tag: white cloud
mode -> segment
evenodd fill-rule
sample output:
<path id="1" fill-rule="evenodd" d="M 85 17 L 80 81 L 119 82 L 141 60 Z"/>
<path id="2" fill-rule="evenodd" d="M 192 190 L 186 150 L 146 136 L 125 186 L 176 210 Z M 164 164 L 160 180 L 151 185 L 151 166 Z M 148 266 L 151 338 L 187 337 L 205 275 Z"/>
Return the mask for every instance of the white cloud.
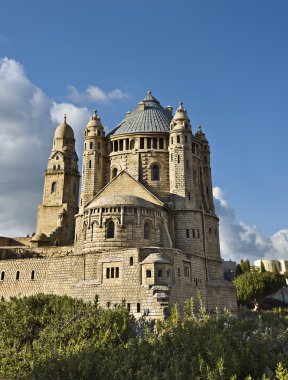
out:
<path id="1" fill-rule="evenodd" d="M 256 226 L 248 224 L 242 221 L 238 223 L 236 223 L 234 210 L 229 206 L 222 189 L 216 186 L 213 190 L 213 194 L 217 213 L 220 219 L 220 235 L 221 253 L 223 258 L 235 260 L 239 263 L 241 259 L 249 258 L 250 262 L 252 262 L 257 259 L 268 258 L 288 259 L 288 229 L 284 229 L 277 232 L 270 237 L 267 237 L 262 234 Z"/>
<path id="2" fill-rule="evenodd" d="M 0 235 L 25 235 L 34 231 L 36 219 L 37 205 L 41 203 L 41 198 L 43 187 L 43 175 L 52 146 L 52 142 L 55 126 L 62 121 L 64 113 L 66 113 L 70 124 L 76 132 L 80 133 L 88 121 L 89 113 L 88 109 L 84 107 L 77 107 L 69 103 L 57 103 L 48 98 L 43 91 L 28 79 L 21 64 L 13 59 L 3 58 L 0 62 L 0 139 L 1 143 L 0 156 Z"/>
<path id="3" fill-rule="evenodd" d="M 129 98 L 129 94 L 124 92 L 119 89 L 115 89 L 109 92 L 106 92 L 99 87 L 94 85 L 89 85 L 83 92 L 79 92 L 74 86 L 71 85 L 67 87 L 68 91 L 67 99 L 75 103 L 81 104 L 102 103 L 106 103 L 113 100 L 120 100 L 124 99 Z"/>

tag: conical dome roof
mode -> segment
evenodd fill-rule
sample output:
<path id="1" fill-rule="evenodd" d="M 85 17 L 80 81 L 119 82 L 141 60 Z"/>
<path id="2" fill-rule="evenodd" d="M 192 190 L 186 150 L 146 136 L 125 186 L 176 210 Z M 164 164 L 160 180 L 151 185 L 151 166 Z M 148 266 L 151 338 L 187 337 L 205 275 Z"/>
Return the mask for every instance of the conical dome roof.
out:
<path id="1" fill-rule="evenodd" d="M 103 129 L 103 124 L 102 126 L 101 120 L 97 113 L 97 110 L 94 110 L 93 114 L 90 118 L 88 124 L 87 122 L 86 128 L 95 127 L 102 127 Z"/>
<path id="2" fill-rule="evenodd" d="M 161 106 L 158 100 L 152 95 L 151 91 L 148 91 L 147 95 L 144 98 L 139 104 L 138 108 L 134 111 L 126 114 L 126 118 L 111 132 L 110 132 L 109 136 L 114 135 L 128 134 L 146 132 L 169 132 L 170 128 L 170 123 L 172 119 L 171 113 Z"/>
<path id="3" fill-rule="evenodd" d="M 74 139 L 74 134 L 73 130 L 70 125 L 67 124 L 66 119 L 66 113 L 64 116 L 64 122 L 57 127 L 55 131 L 54 138 L 55 139 L 59 138 L 64 139 L 62 138 L 70 139 Z"/>

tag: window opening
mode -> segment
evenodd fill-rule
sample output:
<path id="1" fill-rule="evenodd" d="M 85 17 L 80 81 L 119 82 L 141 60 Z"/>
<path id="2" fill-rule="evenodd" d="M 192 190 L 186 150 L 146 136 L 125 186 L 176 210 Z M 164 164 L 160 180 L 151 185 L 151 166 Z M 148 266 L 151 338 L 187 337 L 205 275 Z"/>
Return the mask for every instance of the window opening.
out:
<path id="1" fill-rule="evenodd" d="M 90 159 L 89 161 L 89 168 L 93 167 L 92 166 L 92 163 Z"/>
<path id="2" fill-rule="evenodd" d="M 146 270 L 146 278 L 151 278 L 151 270 Z"/>
<path id="3" fill-rule="evenodd" d="M 140 303 L 137 303 L 137 313 L 140 313 L 141 309 L 140 307 Z"/>
<path id="4" fill-rule="evenodd" d="M 115 271 L 113 266 L 111 269 L 111 278 L 114 278 L 114 273 Z"/>
<path id="5" fill-rule="evenodd" d="M 112 178 L 116 177 L 118 173 L 117 167 L 116 169 L 115 167 L 112 171 Z"/>
<path id="6" fill-rule="evenodd" d="M 147 138 L 147 148 L 150 149 L 151 149 L 151 138 Z"/>
<path id="7" fill-rule="evenodd" d="M 162 269 L 159 269 L 157 272 L 157 277 L 160 278 L 163 276 L 163 272 Z"/>
<path id="8" fill-rule="evenodd" d="M 148 222 L 145 222 L 144 225 L 144 239 L 150 239 L 150 227 Z"/>
<path id="9" fill-rule="evenodd" d="M 180 143 L 180 135 L 177 135 L 177 143 Z"/>
<path id="10" fill-rule="evenodd" d="M 165 139 L 161 138 L 159 140 L 159 149 L 164 149 L 164 140 Z"/>
<path id="11" fill-rule="evenodd" d="M 3 270 L 1 273 L 1 281 L 4 281 L 5 276 L 5 272 Z"/>
<path id="12" fill-rule="evenodd" d="M 117 278 L 119 278 L 119 267 L 116 267 L 115 276 Z"/>
<path id="13" fill-rule="evenodd" d="M 156 164 L 155 163 L 152 167 L 152 179 L 153 181 L 157 181 L 160 180 L 160 170 L 158 165 Z"/>
<path id="14" fill-rule="evenodd" d="M 16 280 L 19 280 L 20 278 L 20 271 L 17 271 L 16 274 Z"/>
<path id="15" fill-rule="evenodd" d="M 133 257 L 130 257 L 129 264 L 131 266 L 133 266 Z"/>
<path id="16" fill-rule="evenodd" d="M 93 142 L 90 142 L 90 149 L 93 149 Z"/>
<path id="17" fill-rule="evenodd" d="M 142 136 L 140 139 L 140 149 L 144 149 L 144 139 Z"/>
<path id="18" fill-rule="evenodd" d="M 157 138 L 153 138 L 153 149 L 157 149 Z"/>
<path id="19" fill-rule="evenodd" d="M 56 188 L 57 186 L 56 182 L 52 182 L 51 189 L 51 193 L 56 192 Z"/>
<path id="20" fill-rule="evenodd" d="M 32 270 L 31 275 L 31 280 L 34 280 L 35 278 L 35 270 Z"/>
<path id="21" fill-rule="evenodd" d="M 189 235 L 189 229 L 186 229 L 186 238 L 189 238 L 190 233 Z"/>
<path id="22" fill-rule="evenodd" d="M 106 278 L 109 279 L 110 277 L 110 268 L 106 268 Z"/>
<path id="23" fill-rule="evenodd" d="M 108 223 L 107 228 L 107 238 L 114 238 L 115 234 L 115 224 L 111 219 Z"/>

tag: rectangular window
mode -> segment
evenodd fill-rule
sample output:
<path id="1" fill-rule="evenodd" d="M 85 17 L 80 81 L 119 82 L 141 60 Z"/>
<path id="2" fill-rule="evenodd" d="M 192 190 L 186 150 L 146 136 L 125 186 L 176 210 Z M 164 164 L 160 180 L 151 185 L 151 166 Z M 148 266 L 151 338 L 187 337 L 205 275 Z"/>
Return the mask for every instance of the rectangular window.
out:
<path id="1" fill-rule="evenodd" d="M 116 267 L 116 276 L 114 277 L 119 278 L 119 267 Z"/>
<path id="2" fill-rule="evenodd" d="M 111 270 L 111 278 L 114 278 L 114 267 L 112 267 Z"/>
<path id="3" fill-rule="evenodd" d="M 188 199 L 190 202 L 191 198 L 191 194 L 192 193 L 188 192 Z"/>
<path id="4" fill-rule="evenodd" d="M 140 303 L 137 303 L 137 313 L 140 313 L 141 309 L 140 307 Z"/>
<path id="5" fill-rule="evenodd" d="M 178 155 L 178 163 L 180 163 L 180 155 Z"/>
<path id="6" fill-rule="evenodd" d="M 184 277 L 189 277 L 189 272 L 190 274 L 189 267 L 188 266 L 184 266 Z"/>
<path id="7" fill-rule="evenodd" d="M 1 281 L 4 281 L 5 276 L 5 272 L 3 270 L 1 273 Z"/>
<path id="8" fill-rule="evenodd" d="M 153 149 L 157 149 L 157 138 L 153 138 Z"/>
<path id="9" fill-rule="evenodd" d="M 177 143 L 180 143 L 180 135 L 177 135 Z"/>
<path id="10" fill-rule="evenodd" d="M 186 238 L 189 238 L 190 237 L 189 230 L 190 229 L 186 229 Z"/>
<path id="11" fill-rule="evenodd" d="M 130 303 L 127 303 L 127 309 L 130 313 L 131 306 Z"/>
<path id="12" fill-rule="evenodd" d="M 93 149 L 93 142 L 90 142 L 90 149 Z"/>
<path id="13" fill-rule="evenodd" d="M 122 151 L 123 151 L 123 140 L 120 140 L 119 145 L 119 150 Z"/>
<path id="14" fill-rule="evenodd" d="M 140 149 L 144 149 L 144 139 L 142 136 L 140 139 Z"/>
<path id="15" fill-rule="evenodd" d="M 195 154 L 195 143 L 192 143 L 192 153 Z"/>
<path id="16" fill-rule="evenodd" d="M 194 230 L 193 228 L 192 233 L 193 238 L 195 238 L 196 237 L 195 232 L 195 228 Z"/>
<path id="17" fill-rule="evenodd" d="M 146 270 L 146 278 L 151 278 L 151 270 Z"/>
<path id="18" fill-rule="evenodd" d="M 109 279 L 110 277 L 110 268 L 106 268 L 106 278 Z"/>
<path id="19" fill-rule="evenodd" d="M 162 269 L 159 269 L 157 273 L 157 277 L 160 278 L 161 278 L 163 274 Z"/>
<path id="20" fill-rule="evenodd" d="M 159 140 L 159 149 L 164 149 L 164 140 L 165 139 L 161 138 Z"/>
<path id="21" fill-rule="evenodd" d="M 186 160 L 186 168 L 189 169 L 189 160 Z"/>
<path id="22" fill-rule="evenodd" d="M 147 138 L 147 148 L 150 149 L 151 149 L 151 138 Z"/>

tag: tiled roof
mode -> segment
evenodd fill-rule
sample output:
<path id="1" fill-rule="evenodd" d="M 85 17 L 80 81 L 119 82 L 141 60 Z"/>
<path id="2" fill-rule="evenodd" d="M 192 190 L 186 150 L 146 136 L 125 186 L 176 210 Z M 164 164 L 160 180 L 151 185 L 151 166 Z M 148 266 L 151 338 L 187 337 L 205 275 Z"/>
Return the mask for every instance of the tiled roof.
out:
<path id="1" fill-rule="evenodd" d="M 169 132 L 170 128 L 170 123 L 173 117 L 171 113 L 161 106 L 158 100 L 154 98 L 150 90 L 141 103 L 139 103 L 139 107 L 134 111 L 130 113 L 127 113 L 125 119 L 115 128 L 109 133 L 109 136 L 113 135 L 128 134 L 132 133 L 149 132 Z M 141 104 L 143 104 L 144 109 L 141 109 Z"/>

